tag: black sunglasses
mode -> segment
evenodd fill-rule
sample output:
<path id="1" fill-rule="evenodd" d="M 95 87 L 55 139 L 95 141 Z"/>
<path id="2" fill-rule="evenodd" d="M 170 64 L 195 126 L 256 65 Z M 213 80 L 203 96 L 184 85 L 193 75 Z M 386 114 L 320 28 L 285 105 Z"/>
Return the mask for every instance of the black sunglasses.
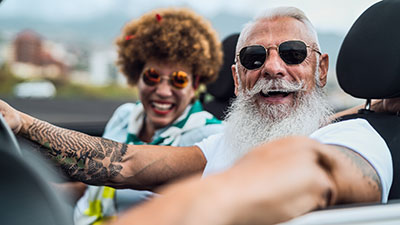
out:
<path id="1" fill-rule="evenodd" d="M 265 47 L 261 45 L 255 45 L 247 46 L 241 49 L 238 55 L 240 62 L 246 69 L 250 70 L 254 70 L 259 68 L 263 66 L 267 57 L 269 48 L 277 48 L 280 57 L 286 64 L 290 65 L 294 65 L 302 63 L 307 57 L 307 47 L 321 55 L 321 52 L 311 46 L 307 45 L 303 41 L 295 40 L 291 40 L 283 42 L 277 46 L 273 46 Z"/>

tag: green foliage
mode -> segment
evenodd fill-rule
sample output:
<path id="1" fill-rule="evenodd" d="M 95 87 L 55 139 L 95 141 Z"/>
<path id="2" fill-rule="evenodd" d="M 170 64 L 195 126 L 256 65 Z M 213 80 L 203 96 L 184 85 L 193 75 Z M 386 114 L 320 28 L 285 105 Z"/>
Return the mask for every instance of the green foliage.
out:
<path id="1" fill-rule="evenodd" d="M 12 73 L 8 64 L 6 63 L 5 63 L 0 66 L 0 94 L 4 96 L 11 96 L 13 92 L 13 87 L 17 84 L 23 81 L 23 79 L 18 78 L 12 74 Z"/>
<path id="2" fill-rule="evenodd" d="M 98 87 L 98 86 L 83 85 L 79 84 L 67 83 L 63 83 L 62 85 L 56 84 L 57 93 L 57 97 L 70 98 L 90 98 L 113 99 L 137 99 L 137 92 L 136 88 L 130 88 L 121 86 L 116 84 L 112 84 L 105 86 Z"/>
<path id="3" fill-rule="evenodd" d="M 89 98 L 112 99 L 137 99 L 137 89 L 130 87 L 126 87 L 116 84 L 112 84 L 105 86 L 97 86 L 78 84 L 73 83 L 65 79 L 51 79 L 50 81 L 55 85 L 56 89 L 56 97 L 69 98 Z M 13 89 L 16 84 L 23 82 L 29 81 L 31 80 L 25 80 L 21 78 L 16 77 L 11 71 L 8 64 L 4 62 L 4 64 L 0 66 L 0 95 L 5 96 L 13 96 Z"/>

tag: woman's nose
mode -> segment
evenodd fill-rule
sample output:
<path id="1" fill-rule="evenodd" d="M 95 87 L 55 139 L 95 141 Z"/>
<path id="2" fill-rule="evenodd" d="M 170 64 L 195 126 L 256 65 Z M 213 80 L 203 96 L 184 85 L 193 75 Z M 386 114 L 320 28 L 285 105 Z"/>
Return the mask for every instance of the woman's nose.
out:
<path id="1" fill-rule="evenodd" d="M 172 95 L 172 88 L 169 83 L 169 79 L 168 77 L 166 78 L 161 78 L 161 82 L 156 85 L 156 94 L 162 97 L 168 97 Z"/>

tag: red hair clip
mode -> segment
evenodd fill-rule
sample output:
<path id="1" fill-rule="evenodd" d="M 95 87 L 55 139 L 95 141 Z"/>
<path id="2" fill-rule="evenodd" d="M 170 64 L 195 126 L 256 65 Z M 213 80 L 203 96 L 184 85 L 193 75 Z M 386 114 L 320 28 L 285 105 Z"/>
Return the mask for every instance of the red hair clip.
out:
<path id="1" fill-rule="evenodd" d="M 160 22 L 162 19 L 161 15 L 157 13 L 156 16 L 157 21 Z"/>
<path id="2" fill-rule="evenodd" d="M 127 35 L 125 38 L 126 41 L 133 39 L 135 36 L 136 35 Z"/>

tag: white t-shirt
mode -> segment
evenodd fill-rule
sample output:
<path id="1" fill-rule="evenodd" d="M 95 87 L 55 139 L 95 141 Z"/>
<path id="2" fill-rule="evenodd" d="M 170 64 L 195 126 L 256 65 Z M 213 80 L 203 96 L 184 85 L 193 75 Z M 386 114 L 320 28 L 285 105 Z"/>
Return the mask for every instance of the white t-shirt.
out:
<path id="1" fill-rule="evenodd" d="M 324 144 L 337 145 L 343 146 L 352 150 L 358 153 L 366 159 L 375 169 L 380 179 L 382 186 L 382 201 L 386 203 L 393 178 L 393 166 L 390 152 L 384 140 L 365 119 L 353 119 L 331 124 L 320 129 L 311 134 L 310 137 Z M 207 163 L 203 175 L 204 176 L 223 171 L 231 167 L 235 162 L 234 158 L 227 147 L 223 134 L 217 134 L 211 136 L 204 140 L 196 144 L 203 152 L 207 160 Z"/>

